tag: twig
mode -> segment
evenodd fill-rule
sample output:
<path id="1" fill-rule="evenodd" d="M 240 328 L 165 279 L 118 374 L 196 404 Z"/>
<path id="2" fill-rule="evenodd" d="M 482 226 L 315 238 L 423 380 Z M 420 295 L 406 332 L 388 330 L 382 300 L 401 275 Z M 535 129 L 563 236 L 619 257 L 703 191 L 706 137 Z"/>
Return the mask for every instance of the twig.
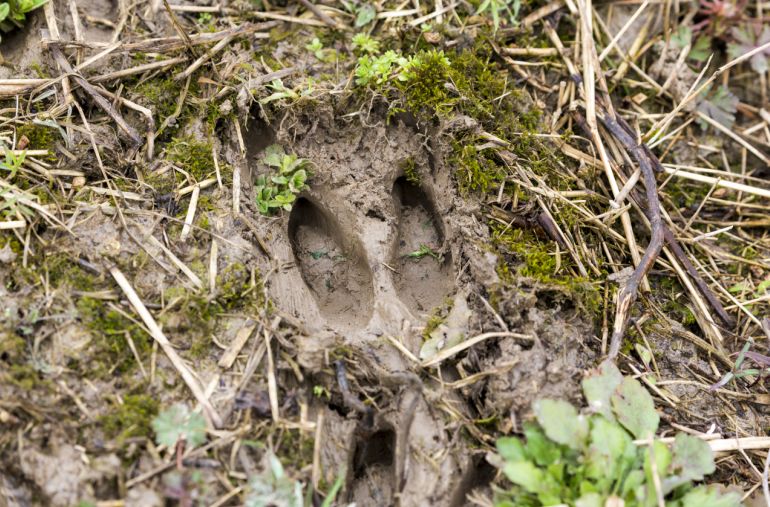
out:
<path id="1" fill-rule="evenodd" d="M 210 403 L 197 379 L 175 350 L 146 307 L 122 272 L 115 265 L 110 269 L 110 273 L 126 296 L 136 312 L 138 313 L 149 330 L 151 335 L 160 346 L 170 361 L 180 374 L 196 399 L 200 403 L 215 428 L 222 427 L 222 422 L 218 414 Z"/>
<path id="2" fill-rule="evenodd" d="M 108 114 L 118 126 L 122 130 L 127 134 L 135 147 L 141 146 L 142 141 L 141 137 L 136 130 L 127 123 L 123 118 L 101 94 L 83 77 L 80 74 L 76 73 L 64 56 L 61 50 L 57 44 L 51 44 L 50 49 L 57 63 L 66 73 L 72 77 L 100 108 Z"/>

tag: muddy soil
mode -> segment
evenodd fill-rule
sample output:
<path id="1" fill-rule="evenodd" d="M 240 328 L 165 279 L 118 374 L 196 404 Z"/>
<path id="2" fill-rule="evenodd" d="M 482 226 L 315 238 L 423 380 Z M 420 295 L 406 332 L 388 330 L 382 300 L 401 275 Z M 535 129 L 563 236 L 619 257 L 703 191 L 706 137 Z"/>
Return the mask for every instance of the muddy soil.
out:
<path id="1" fill-rule="evenodd" d="M 273 141 L 312 162 L 310 183 L 290 215 L 270 220 L 250 212 L 274 261 L 260 263 L 260 271 L 268 273 L 267 290 L 278 309 L 305 325 L 307 335 L 299 339 L 299 361 L 310 370 L 319 368 L 319 342 L 354 353 L 355 365 L 365 375 L 362 388 L 379 395 L 373 422 L 348 407 L 345 418 L 329 406 L 318 406 L 329 432 L 322 443 L 323 473 L 330 480 L 341 463 L 348 463 L 349 499 L 363 505 L 376 498 L 378 505 L 391 505 L 397 497 L 402 505 L 462 505 L 468 489 L 477 486 L 478 463 L 462 435 L 462 422 L 478 416 L 499 416 L 510 430 L 529 414 L 530 401 L 541 395 L 575 398 L 581 370 L 595 358 L 586 343 L 594 326 L 560 296 L 526 284 L 503 293 L 503 311 L 496 317 L 481 300 L 503 287 L 494 269 L 499 259 L 487 248 L 490 238 L 477 202 L 459 196 L 447 158 L 448 141 L 440 129 L 422 131 L 401 121 L 340 121 L 327 104 L 310 113 L 267 125 L 252 113 L 248 170 L 253 178 L 268 170 L 260 161 L 262 149 Z M 490 372 L 489 378 L 462 389 L 451 388 L 444 384 L 461 378 L 450 362 L 432 379 L 417 380 L 414 361 L 391 344 L 395 338 L 416 358 L 424 342 L 423 331 L 431 315 L 448 304 L 471 309 L 447 331 L 469 337 L 488 331 L 503 331 L 502 326 L 535 336 L 534 344 L 505 337 L 472 351 L 463 364 L 464 372 Z M 418 176 L 404 174 L 407 167 L 414 167 Z M 362 419 L 351 425 L 351 417 Z M 381 400 L 383 391 L 392 393 Z"/>

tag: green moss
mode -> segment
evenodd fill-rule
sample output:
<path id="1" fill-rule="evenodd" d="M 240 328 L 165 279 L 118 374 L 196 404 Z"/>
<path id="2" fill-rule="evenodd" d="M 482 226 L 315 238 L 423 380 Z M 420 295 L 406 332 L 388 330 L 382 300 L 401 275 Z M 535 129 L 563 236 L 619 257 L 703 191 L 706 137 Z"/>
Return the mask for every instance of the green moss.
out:
<path id="1" fill-rule="evenodd" d="M 88 359 L 88 363 L 79 366 L 101 375 L 108 375 L 114 372 L 123 373 L 131 371 L 136 365 L 136 360 L 128 343 L 127 336 L 131 338 L 140 358 L 149 357 L 151 346 L 150 337 L 136 324 L 111 308 L 103 301 L 89 297 L 81 297 L 76 305 L 79 317 L 83 323 L 92 332 L 93 340 L 91 349 L 92 355 Z"/>
<path id="2" fill-rule="evenodd" d="M 159 402 L 151 396 L 139 394 L 130 394 L 123 397 L 123 403 L 116 406 L 111 412 L 100 417 L 99 420 L 108 436 L 120 440 L 132 437 L 150 437 L 153 433 L 151 422 L 158 412 Z"/>
<path id="3" fill-rule="evenodd" d="M 474 145 L 461 141 L 452 141 L 453 152 L 449 162 L 456 168 L 458 186 L 463 193 L 474 192 L 486 194 L 495 188 L 503 181 L 505 174 L 503 169 L 496 164 L 493 160 L 477 150 Z"/>
<path id="4" fill-rule="evenodd" d="M 47 272 L 48 280 L 51 285 L 58 288 L 65 287 L 77 291 L 88 292 L 96 290 L 98 285 L 104 281 L 102 278 L 85 270 L 67 253 L 57 253 L 46 257 L 44 266 Z"/>
<path id="5" fill-rule="evenodd" d="M 407 181 L 411 184 L 418 187 L 421 183 L 421 176 L 415 162 L 414 158 L 410 157 L 402 162 L 400 166 L 401 170 Z"/>
<path id="6" fill-rule="evenodd" d="M 211 143 L 200 141 L 191 136 L 186 136 L 179 138 L 174 138 L 166 147 L 167 158 L 189 174 L 194 180 L 199 182 L 213 175 L 215 171 Z"/>
<path id="7" fill-rule="evenodd" d="M 569 274 L 560 275 L 556 273 L 557 264 L 555 256 L 551 253 L 555 248 L 555 243 L 550 241 L 544 242 L 535 237 L 532 232 L 512 228 L 493 222 L 490 226 L 492 233 L 493 244 L 501 251 L 497 268 L 497 272 L 504 284 L 510 284 L 515 278 L 510 270 L 514 268 L 517 275 L 534 280 L 546 288 L 550 287 L 556 290 L 566 293 L 575 300 L 582 309 L 589 315 L 594 316 L 598 315 L 602 307 L 602 298 L 595 286 L 584 277 L 575 277 Z M 564 267 L 569 267 L 570 262 L 564 255 L 562 262 Z"/>
<path id="8" fill-rule="evenodd" d="M 29 142 L 26 149 L 41 150 L 47 150 L 52 153 L 55 151 L 55 147 L 59 137 L 59 133 L 56 128 L 34 123 L 27 123 L 16 128 L 17 142 L 23 136 L 27 138 Z"/>
<path id="9" fill-rule="evenodd" d="M 408 111 L 420 115 L 433 115 L 444 116 L 452 111 L 459 97 L 446 86 L 450 78 L 450 61 L 443 51 L 433 49 L 419 52 L 411 59 L 407 69 L 404 73 L 404 80 L 397 81 L 397 86 L 405 98 L 405 105 Z"/>

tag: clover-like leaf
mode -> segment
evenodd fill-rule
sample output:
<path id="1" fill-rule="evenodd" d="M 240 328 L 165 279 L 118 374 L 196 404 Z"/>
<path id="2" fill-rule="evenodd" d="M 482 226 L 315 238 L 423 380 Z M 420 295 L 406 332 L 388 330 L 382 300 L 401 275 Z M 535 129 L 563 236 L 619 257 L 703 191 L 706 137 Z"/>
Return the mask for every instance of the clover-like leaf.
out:
<path id="1" fill-rule="evenodd" d="M 612 396 L 611 401 L 614 414 L 619 422 L 634 436 L 639 439 L 652 437 L 657 430 L 660 418 L 654 407 L 654 402 L 651 396 L 638 381 L 626 376 Z"/>
<path id="2" fill-rule="evenodd" d="M 192 448 L 203 443 L 206 439 L 205 431 L 206 427 L 205 418 L 198 412 L 191 412 L 185 404 L 176 404 L 165 410 L 155 417 L 152 423 L 153 428 L 156 434 L 156 442 L 161 445 L 172 447 L 176 445 L 178 441 L 183 440 Z"/>
<path id="3" fill-rule="evenodd" d="M 544 430 L 547 437 L 553 441 L 573 449 L 578 450 L 584 447 L 588 433 L 588 422 L 585 416 L 579 414 L 573 405 L 563 400 L 542 399 L 535 402 L 534 409 L 538 422 Z"/>
<path id="4" fill-rule="evenodd" d="M 728 128 L 732 127 L 735 121 L 735 116 L 739 99 L 726 88 L 721 85 L 714 90 L 708 89 L 703 92 L 699 98 L 696 109 L 715 121 Z M 698 121 L 702 128 L 707 128 L 706 122 Z"/>
<path id="5" fill-rule="evenodd" d="M 734 59 L 746 54 L 770 42 L 770 26 L 765 24 L 756 26 L 748 23 L 741 27 L 735 27 L 731 32 L 734 42 L 728 43 L 728 55 Z M 753 55 L 749 60 L 751 68 L 756 72 L 760 74 L 765 74 L 768 70 L 768 61 L 770 58 L 770 48 L 767 48 Z"/>
<path id="6" fill-rule="evenodd" d="M 598 370 L 592 370 L 589 374 L 582 382 L 583 393 L 588 403 L 589 408 L 594 412 L 602 415 L 609 420 L 614 420 L 614 416 L 611 408 L 611 397 L 623 379 L 622 374 L 614 363 L 610 361 L 605 361 L 600 366 Z"/>

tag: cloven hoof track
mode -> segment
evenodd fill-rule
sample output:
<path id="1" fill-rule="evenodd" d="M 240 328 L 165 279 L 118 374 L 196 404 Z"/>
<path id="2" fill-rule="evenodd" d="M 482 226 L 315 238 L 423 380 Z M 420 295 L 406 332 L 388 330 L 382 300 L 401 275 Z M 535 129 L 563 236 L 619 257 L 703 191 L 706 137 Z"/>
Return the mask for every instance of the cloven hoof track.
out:
<path id="1" fill-rule="evenodd" d="M 328 213 L 306 198 L 302 198 L 297 201 L 292 210 L 289 222 L 289 235 L 293 251 L 304 280 L 316 299 L 319 309 L 326 320 L 345 328 L 351 328 L 365 325 L 371 315 L 373 299 L 372 277 L 365 260 L 360 244 L 345 238 L 338 224 Z"/>
<path id="2" fill-rule="evenodd" d="M 394 182 L 393 193 L 398 219 L 398 232 L 396 242 L 394 265 L 396 269 L 394 279 L 399 298 L 413 311 L 424 313 L 439 305 L 452 288 L 451 261 L 449 252 L 444 253 L 444 234 L 433 203 L 421 186 L 410 182 L 404 177 L 400 177 Z"/>

